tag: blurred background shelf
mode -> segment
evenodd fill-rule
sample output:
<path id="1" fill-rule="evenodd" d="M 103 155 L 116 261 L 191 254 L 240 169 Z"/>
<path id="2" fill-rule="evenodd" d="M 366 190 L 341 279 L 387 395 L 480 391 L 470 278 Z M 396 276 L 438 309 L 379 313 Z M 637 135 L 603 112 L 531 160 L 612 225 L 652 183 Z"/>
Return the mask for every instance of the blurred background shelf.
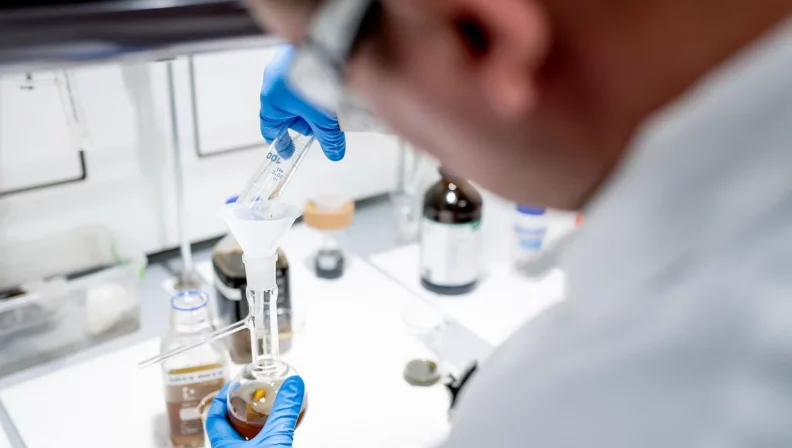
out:
<path id="1" fill-rule="evenodd" d="M 61 233 L 40 238 L 0 249 L 4 256 L 0 264 L 0 350 L 0 377 L 58 358 L 137 330 L 140 324 L 139 306 L 139 284 L 145 268 L 145 256 L 126 245 L 101 226 L 85 226 Z"/>

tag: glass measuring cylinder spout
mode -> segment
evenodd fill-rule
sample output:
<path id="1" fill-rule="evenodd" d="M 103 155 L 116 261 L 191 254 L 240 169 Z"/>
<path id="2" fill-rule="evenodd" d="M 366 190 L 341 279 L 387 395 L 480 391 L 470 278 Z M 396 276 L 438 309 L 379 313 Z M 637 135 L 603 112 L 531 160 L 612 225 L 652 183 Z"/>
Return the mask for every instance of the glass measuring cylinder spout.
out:
<path id="1" fill-rule="evenodd" d="M 257 218 L 267 217 L 270 208 L 288 184 L 293 174 L 304 159 L 314 141 L 314 136 L 305 136 L 293 130 L 288 130 L 276 139 L 271 145 L 264 161 L 251 178 L 240 194 L 237 204 L 250 211 L 252 217 Z"/>

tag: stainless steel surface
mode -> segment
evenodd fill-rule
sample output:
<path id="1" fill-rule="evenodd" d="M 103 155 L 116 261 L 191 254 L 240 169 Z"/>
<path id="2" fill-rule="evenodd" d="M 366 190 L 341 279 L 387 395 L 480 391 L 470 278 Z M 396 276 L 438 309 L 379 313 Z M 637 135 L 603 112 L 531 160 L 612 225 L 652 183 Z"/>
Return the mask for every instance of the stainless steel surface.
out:
<path id="1" fill-rule="evenodd" d="M 265 45 L 273 40 L 259 29 L 240 0 L 106 0 L 20 1 L 4 2 L 0 9 L 0 71 L 20 71 L 69 65 L 99 60 L 156 59 L 197 52 Z"/>

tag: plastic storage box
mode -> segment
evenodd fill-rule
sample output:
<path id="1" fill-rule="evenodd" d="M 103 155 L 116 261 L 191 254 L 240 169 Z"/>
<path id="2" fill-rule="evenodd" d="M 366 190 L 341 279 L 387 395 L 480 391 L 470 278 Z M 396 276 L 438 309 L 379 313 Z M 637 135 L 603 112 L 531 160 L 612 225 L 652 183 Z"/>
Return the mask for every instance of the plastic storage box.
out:
<path id="1" fill-rule="evenodd" d="M 140 322 L 138 287 L 146 264 L 144 255 L 113 236 L 108 230 L 100 226 L 86 226 L 59 234 L 21 243 L 0 249 L 0 323 L 0 377 L 76 352 L 93 345 L 137 330 Z"/>

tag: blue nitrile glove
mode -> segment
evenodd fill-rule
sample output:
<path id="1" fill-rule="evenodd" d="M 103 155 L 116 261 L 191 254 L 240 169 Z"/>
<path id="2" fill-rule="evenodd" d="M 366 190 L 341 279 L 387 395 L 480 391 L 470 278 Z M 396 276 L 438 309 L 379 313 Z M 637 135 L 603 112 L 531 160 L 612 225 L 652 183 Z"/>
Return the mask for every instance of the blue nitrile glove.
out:
<path id="1" fill-rule="evenodd" d="M 271 412 L 264 427 L 256 437 L 247 441 L 233 428 L 227 420 L 227 397 L 228 383 L 223 387 L 210 406 L 205 425 L 211 448 L 292 448 L 294 430 L 301 410 L 305 390 L 304 381 L 298 376 L 294 376 L 285 380 L 279 391 L 273 404 Z"/>
<path id="2" fill-rule="evenodd" d="M 340 129 L 336 113 L 323 110 L 307 102 L 288 85 L 287 76 L 289 65 L 295 52 L 292 46 L 284 45 L 265 69 L 260 97 L 260 128 L 262 136 L 270 144 L 288 129 L 292 129 L 306 136 L 315 135 L 328 159 L 335 161 L 341 160 L 345 154 L 346 143 L 344 134 Z M 290 141 L 285 139 L 285 143 L 276 149 L 282 157 L 289 158 L 294 148 L 289 145 Z"/>

